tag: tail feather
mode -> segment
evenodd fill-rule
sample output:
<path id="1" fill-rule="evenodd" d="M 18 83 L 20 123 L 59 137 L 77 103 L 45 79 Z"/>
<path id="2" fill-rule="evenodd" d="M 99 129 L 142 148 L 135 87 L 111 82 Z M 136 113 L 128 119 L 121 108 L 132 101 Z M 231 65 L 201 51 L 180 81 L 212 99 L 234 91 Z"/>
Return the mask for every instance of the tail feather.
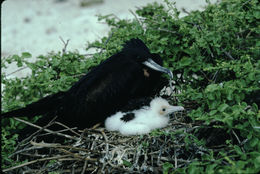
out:
<path id="1" fill-rule="evenodd" d="M 30 104 L 22 108 L 8 112 L 0 114 L 2 118 L 21 117 L 22 116 L 26 117 L 31 118 L 35 116 L 44 114 L 52 111 L 56 109 L 63 100 L 64 98 L 64 92 L 60 92 L 55 94 L 47 96 L 41 99 L 36 102 Z"/>

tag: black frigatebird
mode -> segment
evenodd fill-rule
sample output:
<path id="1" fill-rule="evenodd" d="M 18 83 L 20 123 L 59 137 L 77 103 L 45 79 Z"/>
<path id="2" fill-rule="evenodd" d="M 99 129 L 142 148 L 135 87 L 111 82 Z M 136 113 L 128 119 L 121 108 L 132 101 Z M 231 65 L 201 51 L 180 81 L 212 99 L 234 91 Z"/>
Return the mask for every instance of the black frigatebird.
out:
<path id="1" fill-rule="evenodd" d="M 105 126 L 107 130 L 112 131 L 118 131 L 123 135 L 137 135 L 146 134 L 150 132 L 150 131 L 154 129 L 166 127 L 169 121 L 169 119 L 168 115 L 171 113 L 178 111 L 184 110 L 185 109 L 181 106 L 173 106 L 168 103 L 168 101 L 160 97 L 157 97 L 152 100 L 151 101 L 149 105 L 143 106 L 139 109 L 134 110 L 125 112 L 120 111 L 113 115 L 109 117 L 105 120 Z"/>
<path id="2" fill-rule="evenodd" d="M 66 92 L 59 92 L 45 97 L 20 109 L 15 110 L 8 112 L 2 114 L 2 118 L 15 117 L 20 117 L 22 116 L 31 118 L 38 115 L 43 115 L 36 123 L 37 125 L 44 126 L 57 115 L 57 121 L 58 121 L 72 127 L 77 127 L 83 129 L 104 121 L 108 116 L 117 112 L 131 100 L 154 95 L 166 84 L 161 82 L 163 81 L 162 73 L 167 73 L 172 78 L 173 75 L 171 71 L 163 67 L 162 66 L 162 58 L 157 54 L 152 54 L 144 43 L 139 39 L 132 39 L 124 43 L 122 51 L 113 55 L 95 67 L 77 82 Z M 20 136 L 23 137 L 30 134 L 37 129 L 27 126 L 22 132 Z"/>

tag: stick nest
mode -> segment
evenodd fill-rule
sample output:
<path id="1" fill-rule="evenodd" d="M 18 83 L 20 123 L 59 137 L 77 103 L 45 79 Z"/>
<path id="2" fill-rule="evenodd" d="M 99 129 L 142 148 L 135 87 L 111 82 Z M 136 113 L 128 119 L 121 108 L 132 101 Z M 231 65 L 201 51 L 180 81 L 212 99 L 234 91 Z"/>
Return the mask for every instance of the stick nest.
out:
<path id="1" fill-rule="evenodd" d="M 123 136 L 117 132 L 110 132 L 99 126 L 91 129 L 86 129 L 82 131 L 64 126 L 70 134 L 61 133 L 55 136 L 63 139 L 63 143 L 55 143 L 37 142 L 37 138 L 46 133 L 43 128 L 38 134 L 19 144 L 16 151 L 9 156 L 19 161 L 27 160 L 27 162 L 4 170 L 5 172 L 28 173 L 46 173 L 50 172 L 67 173 L 153 173 L 162 173 L 164 164 L 171 163 L 175 169 L 186 166 L 198 155 L 204 152 L 204 149 L 193 143 L 187 144 L 185 138 L 189 132 L 193 132 L 197 125 L 189 123 L 183 119 L 186 117 L 184 112 L 177 112 L 171 120 L 168 126 L 162 129 L 152 131 L 150 134 L 134 136 Z"/>

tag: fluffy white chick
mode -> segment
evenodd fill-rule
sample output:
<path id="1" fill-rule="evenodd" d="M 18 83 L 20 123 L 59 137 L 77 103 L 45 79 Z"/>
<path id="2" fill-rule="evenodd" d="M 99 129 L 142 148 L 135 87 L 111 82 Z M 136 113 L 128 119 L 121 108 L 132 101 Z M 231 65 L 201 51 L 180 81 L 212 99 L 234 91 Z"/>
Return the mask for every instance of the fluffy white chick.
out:
<path id="1" fill-rule="evenodd" d="M 107 130 L 112 131 L 118 131 L 123 135 L 138 135 L 150 133 L 152 129 L 162 128 L 168 125 L 169 119 L 168 115 L 171 113 L 178 111 L 184 110 L 185 109 L 181 106 L 173 106 L 168 103 L 168 101 L 160 97 L 156 97 L 158 98 L 154 98 L 150 103 L 150 106 L 145 106 L 140 109 L 127 112 L 118 112 L 115 114 L 109 117 L 105 120 L 105 126 Z"/>

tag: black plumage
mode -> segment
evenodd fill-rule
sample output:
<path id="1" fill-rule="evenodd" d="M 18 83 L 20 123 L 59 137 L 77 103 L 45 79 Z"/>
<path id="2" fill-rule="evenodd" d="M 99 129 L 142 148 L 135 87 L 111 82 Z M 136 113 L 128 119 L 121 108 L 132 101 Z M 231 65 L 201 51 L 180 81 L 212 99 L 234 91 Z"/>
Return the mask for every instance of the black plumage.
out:
<path id="1" fill-rule="evenodd" d="M 28 105 L 26 107 L 5 113 L 2 114 L 2 118 L 23 116 L 28 117 L 33 117 L 37 115 L 44 115 L 35 123 L 41 126 L 45 125 L 57 115 L 57 120 L 69 126 L 75 126 L 79 128 L 85 128 L 90 127 L 100 122 L 104 122 L 107 116 L 111 115 L 125 106 L 130 101 L 136 99 L 155 95 L 167 81 L 161 77 L 162 72 L 167 73 L 172 77 L 172 72 L 162 67 L 162 58 L 157 54 L 152 54 L 143 42 L 139 39 L 132 39 L 125 43 L 122 51 L 110 57 L 94 68 L 77 82 L 66 92 L 59 92 L 41 99 L 38 101 Z M 23 132 L 23 136 L 32 133 L 35 129 L 31 127 L 27 127 Z"/>
<path id="2" fill-rule="evenodd" d="M 127 122 L 134 119 L 135 118 L 135 114 L 132 112 L 128 112 L 130 113 L 126 113 L 126 114 L 121 117 L 123 118 L 120 118 L 122 121 Z"/>

